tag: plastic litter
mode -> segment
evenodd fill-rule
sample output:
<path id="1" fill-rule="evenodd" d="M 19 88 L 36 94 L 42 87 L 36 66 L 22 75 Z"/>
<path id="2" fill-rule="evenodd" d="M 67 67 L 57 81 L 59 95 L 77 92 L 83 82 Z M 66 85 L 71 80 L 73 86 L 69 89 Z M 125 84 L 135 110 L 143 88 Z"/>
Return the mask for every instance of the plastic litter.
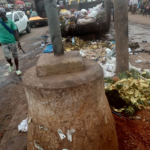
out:
<path id="1" fill-rule="evenodd" d="M 39 150 L 45 150 L 40 146 L 38 145 L 40 144 L 35 143 L 38 141 L 34 141 L 35 147 Z"/>
<path id="2" fill-rule="evenodd" d="M 141 116 L 129 116 L 130 119 L 135 120 L 140 120 L 141 118 Z"/>
<path id="3" fill-rule="evenodd" d="M 69 130 L 67 130 L 67 136 L 69 141 L 72 142 L 72 134 L 76 131 L 73 129 Z"/>
<path id="4" fill-rule="evenodd" d="M 128 48 L 129 53 L 132 51 L 131 48 Z"/>
<path id="5" fill-rule="evenodd" d="M 66 139 L 66 137 L 63 133 L 61 129 L 58 129 L 58 133 L 62 141 L 65 137 Z"/>
<path id="6" fill-rule="evenodd" d="M 53 52 L 53 46 L 52 45 L 48 45 L 44 51 L 42 52 L 45 53 L 49 53 Z"/>
<path id="7" fill-rule="evenodd" d="M 86 9 L 82 9 L 81 12 L 83 14 L 87 14 L 88 13 Z"/>
<path id="8" fill-rule="evenodd" d="M 136 61 L 134 62 L 139 63 L 144 62 L 141 60 L 139 59 Z"/>
<path id="9" fill-rule="evenodd" d="M 18 131 L 21 132 L 27 132 L 28 128 L 28 118 L 27 118 L 21 122 L 19 126 L 18 124 Z"/>
<path id="10" fill-rule="evenodd" d="M 72 44 L 75 44 L 75 39 L 76 38 L 72 37 Z"/>
<path id="11" fill-rule="evenodd" d="M 90 24 L 91 23 L 95 23 L 97 21 L 93 18 L 86 19 L 82 18 L 84 19 L 78 19 L 77 24 L 82 25 Z"/>
<path id="12" fill-rule="evenodd" d="M 86 54 L 80 50 L 79 52 L 82 57 L 86 57 Z"/>

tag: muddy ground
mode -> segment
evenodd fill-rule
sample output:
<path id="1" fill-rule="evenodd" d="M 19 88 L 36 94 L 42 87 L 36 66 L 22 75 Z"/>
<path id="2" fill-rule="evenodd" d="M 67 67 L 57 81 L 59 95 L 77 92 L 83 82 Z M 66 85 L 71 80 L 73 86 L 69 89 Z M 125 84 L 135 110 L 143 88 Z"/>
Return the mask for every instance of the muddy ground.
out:
<path id="1" fill-rule="evenodd" d="M 21 77 L 16 77 L 15 73 L 9 74 L 7 70 L 5 61 L 1 61 L 0 68 L 0 143 L 0 150 L 25 150 L 27 149 L 26 145 L 27 141 L 27 133 L 19 133 L 17 128 L 21 121 L 27 117 L 27 108 L 28 108 L 26 99 L 23 87 L 22 79 L 23 75 L 27 69 L 35 65 L 43 49 L 40 46 L 41 38 L 36 38 L 25 43 L 26 46 L 32 43 L 39 43 L 34 45 L 34 47 L 30 47 L 28 51 L 25 55 L 20 54 L 20 63 L 21 69 L 23 73 Z M 141 120 L 129 120 L 127 117 L 126 119 L 113 115 L 116 123 L 116 128 L 119 142 L 120 146 L 120 150 L 150 150 L 150 126 L 149 128 L 150 120 L 150 112 L 146 110 L 142 110 L 136 114 L 141 116 Z M 142 49 L 150 50 L 150 39 L 148 38 L 150 34 L 150 27 L 130 22 L 129 24 L 129 28 L 130 42 L 139 42 L 141 50 Z M 143 68 L 150 69 L 150 60 L 149 62 L 150 55 L 147 53 L 139 53 L 136 55 L 130 55 L 130 61 L 132 65 L 139 68 Z M 134 62 L 139 59 L 143 60 L 143 62 L 139 63 Z M 147 41 L 147 43 L 143 43 L 142 40 Z M 113 25 L 110 30 L 114 30 Z M 47 33 L 43 33 L 43 35 L 45 34 Z"/>

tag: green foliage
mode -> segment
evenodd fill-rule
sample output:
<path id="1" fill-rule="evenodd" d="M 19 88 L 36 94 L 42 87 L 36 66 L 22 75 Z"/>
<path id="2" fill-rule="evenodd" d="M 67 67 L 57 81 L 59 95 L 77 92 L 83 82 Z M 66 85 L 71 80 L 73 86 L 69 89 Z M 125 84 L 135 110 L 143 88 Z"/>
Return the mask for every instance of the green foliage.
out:
<path id="1" fill-rule="evenodd" d="M 123 84 L 121 83 L 119 83 L 115 85 L 116 89 L 118 90 L 122 88 L 123 86 Z"/>
<path id="2" fill-rule="evenodd" d="M 147 101 L 148 106 L 150 106 L 150 99 L 148 100 Z"/>
<path id="3" fill-rule="evenodd" d="M 143 77 L 149 79 L 150 78 L 150 74 L 148 72 L 144 72 L 146 73 L 142 74 Z"/>
<path id="4" fill-rule="evenodd" d="M 125 110 L 125 114 L 127 114 L 129 116 L 133 116 L 136 112 L 134 106 L 128 106 Z"/>
<path id="5" fill-rule="evenodd" d="M 113 85 L 114 81 L 112 79 L 112 78 L 107 77 L 109 78 L 104 78 L 105 83 L 112 83 Z"/>
<path id="6" fill-rule="evenodd" d="M 138 104 L 140 104 L 144 106 L 146 105 L 144 101 L 140 100 L 137 100 Z"/>
<path id="7" fill-rule="evenodd" d="M 120 80 L 130 78 L 139 79 L 141 74 L 136 70 L 132 68 L 133 69 L 130 69 L 129 73 L 128 71 L 124 71 L 124 72 L 118 74 L 118 76 Z M 145 77 L 150 77 L 149 73 L 147 72 L 148 73 L 141 75 L 144 77 L 145 74 Z"/>

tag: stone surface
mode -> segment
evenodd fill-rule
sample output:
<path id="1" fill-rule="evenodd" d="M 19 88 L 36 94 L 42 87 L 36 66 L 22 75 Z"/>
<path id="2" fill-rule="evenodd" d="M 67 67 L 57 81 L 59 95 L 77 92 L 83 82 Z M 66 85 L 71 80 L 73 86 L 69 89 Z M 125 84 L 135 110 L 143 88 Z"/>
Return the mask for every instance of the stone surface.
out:
<path id="1" fill-rule="evenodd" d="M 65 54 L 61 56 L 54 56 L 54 54 L 42 54 L 39 59 L 36 67 L 37 73 L 37 75 L 41 77 L 42 76 L 56 75 L 69 73 L 83 71 L 85 70 L 85 68 L 82 56 L 76 51 L 72 51 L 74 52 L 65 52 Z"/>
<path id="2" fill-rule="evenodd" d="M 37 77 L 36 72 L 36 66 L 27 71 L 23 79 L 25 91 L 28 103 L 28 117 L 33 118 L 29 124 L 28 133 L 28 150 L 36 149 L 37 145 L 39 149 L 48 150 L 60 150 L 64 149 L 73 150 L 118 150 L 118 141 L 116 132 L 115 125 L 109 105 L 105 95 L 104 88 L 103 73 L 102 69 L 99 64 L 89 60 L 84 60 L 86 69 L 85 71 L 71 73 L 52 76 L 42 77 Z M 67 130 L 70 130 L 73 129 L 76 131 L 72 135 L 72 142 L 69 141 L 67 137 Z M 66 136 L 63 140 L 61 140 L 57 129 L 61 129 Z"/>

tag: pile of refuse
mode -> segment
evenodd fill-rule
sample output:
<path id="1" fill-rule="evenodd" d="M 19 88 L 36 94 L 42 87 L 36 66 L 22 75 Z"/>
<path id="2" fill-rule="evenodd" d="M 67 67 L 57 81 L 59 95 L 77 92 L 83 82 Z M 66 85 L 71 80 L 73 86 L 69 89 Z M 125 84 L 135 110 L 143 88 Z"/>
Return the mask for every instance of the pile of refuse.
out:
<path id="1" fill-rule="evenodd" d="M 118 76 L 116 76 L 116 60 L 115 41 L 85 41 L 79 38 L 75 37 L 73 42 L 75 43 L 66 41 L 66 39 L 63 39 L 64 47 L 66 51 L 77 50 L 79 50 L 79 53 L 84 57 L 88 59 L 91 59 L 95 61 L 101 65 L 103 69 L 105 81 L 105 89 L 107 98 L 112 109 L 114 111 L 118 113 L 124 113 L 130 116 L 133 116 L 138 110 L 143 108 L 148 109 L 150 109 L 150 71 L 147 69 L 136 68 L 129 63 L 129 65 L 130 71 L 126 71 L 122 73 L 118 74 Z M 129 53 L 133 52 L 132 51 L 129 47 Z"/>
<path id="2" fill-rule="evenodd" d="M 63 38 L 63 46 L 65 51 L 80 51 L 80 52 L 82 56 L 88 58 L 88 59 L 92 59 L 99 60 L 96 58 L 101 58 L 111 51 L 110 49 L 113 49 L 115 46 L 115 42 L 105 41 L 100 40 L 86 41 L 82 39 L 81 39 L 78 37 L 73 37 L 69 39 Z"/>
<path id="3" fill-rule="evenodd" d="M 144 69 L 141 73 L 134 69 L 131 69 L 129 72 L 127 71 L 124 72 L 119 74 L 119 75 L 112 78 L 105 78 L 105 87 L 106 95 L 108 99 L 110 105 L 113 110 L 117 112 L 122 112 L 130 116 L 132 116 L 139 110 L 144 108 L 145 109 L 149 109 L 150 107 L 150 76 L 149 72 L 144 71 Z"/>
<path id="4" fill-rule="evenodd" d="M 95 7 L 91 8 L 88 9 L 90 10 L 83 9 L 80 11 L 79 11 L 75 9 L 71 9 L 69 10 L 63 9 L 60 11 L 60 15 L 59 17 L 61 30 L 68 31 L 70 27 L 71 28 L 76 28 L 76 26 L 81 25 L 86 25 L 92 23 L 96 23 L 103 22 L 105 17 L 105 11 L 103 7 L 103 3 L 100 4 Z"/>

